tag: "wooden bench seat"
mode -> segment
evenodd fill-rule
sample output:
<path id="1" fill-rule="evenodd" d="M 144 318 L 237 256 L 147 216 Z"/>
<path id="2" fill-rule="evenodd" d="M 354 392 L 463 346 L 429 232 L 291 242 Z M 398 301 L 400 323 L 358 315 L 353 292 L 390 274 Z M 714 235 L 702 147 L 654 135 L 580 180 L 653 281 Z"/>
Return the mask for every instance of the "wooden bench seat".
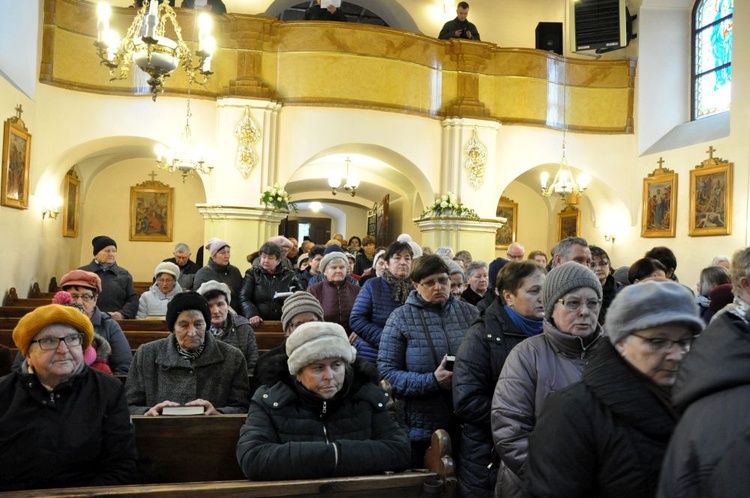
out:
<path id="1" fill-rule="evenodd" d="M 433 434 L 431 446 L 425 458 L 426 469 L 382 475 L 304 480 L 250 482 L 243 478 L 235 456 L 235 448 L 245 415 L 230 415 L 218 417 L 133 417 L 139 458 L 139 471 L 142 479 L 180 479 L 171 483 L 147 484 L 126 486 L 69 488 L 39 491 L 23 491 L 4 494 L 7 498 L 35 497 L 40 495 L 78 497 L 108 496 L 133 497 L 138 496 L 169 497 L 308 497 L 331 496 L 351 498 L 410 497 L 431 496 L 449 498 L 455 495 L 456 483 L 449 436 L 445 430 L 438 430 Z M 220 478 L 232 472 L 240 472 L 238 480 L 223 480 Z M 198 478 L 204 476 L 218 480 L 197 483 Z"/>

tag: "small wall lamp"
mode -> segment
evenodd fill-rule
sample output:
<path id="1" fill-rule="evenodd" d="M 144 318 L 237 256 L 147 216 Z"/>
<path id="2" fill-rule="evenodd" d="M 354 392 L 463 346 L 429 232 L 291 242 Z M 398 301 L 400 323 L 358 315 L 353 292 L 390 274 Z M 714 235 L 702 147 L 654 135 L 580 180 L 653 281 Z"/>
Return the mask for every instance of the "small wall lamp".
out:
<path id="1" fill-rule="evenodd" d="M 58 198 L 52 198 L 43 206 L 42 215 L 42 219 L 48 218 L 51 219 L 56 220 L 59 214 L 62 201 Z"/>
<path id="2" fill-rule="evenodd" d="M 605 241 L 610 242 L 614 245 L 615 241 L 616 237 L 614 233 L 605 233 L 604 236 Z"/>

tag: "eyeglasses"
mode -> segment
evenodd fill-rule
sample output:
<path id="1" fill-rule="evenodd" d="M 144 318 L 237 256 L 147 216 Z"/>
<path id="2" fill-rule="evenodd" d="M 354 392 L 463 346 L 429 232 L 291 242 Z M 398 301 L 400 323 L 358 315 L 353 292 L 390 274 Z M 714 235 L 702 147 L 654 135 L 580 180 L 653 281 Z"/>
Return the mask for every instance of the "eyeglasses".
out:
<path id="1" fill-rule="evenodd" d="M 50 336 L 40 339 L 31 341 L 31 343 L 37 343 L 42 350 L 53 350 L 57 349 L 61 341 L 64 341 L 67 346 L 72 347 L 79 346 L 82 344 L 83 334 L 71 334 L 64 337 L 58 337 Z"/>
<path id="2" fill-rule="evenodd" d="M 598 311 L 601 305 L 601 300 L 595 299 L 590 299 L 585 301 L 575 298 L 568 299 L 561 299 L 557 301 L 570 311 L 578 311 L 584 304 L 591 311 Z"/>
<path id="3" fill-rule="evenodd" d="M 167 284 L 174 283 L 176 279 L 172 278 L 160 278 L 156 280 L 157 283 L 162 284 Z"/>
<path id="4" fill-rule="evenodd" d="M 653 351 L 664 352 L 671 350 L 674 345 L 677 345 L 682 351 L 687 352 L 691 349 L 692 342 L 694 341 L 695 337 L 690 337 L 674 341 L 666 338 L 657 337 L 651 338 L 642 336 L 635 333 L 630 334 L 633 335 L 644 341 Z"/>
<path id="5" fill-rule="evenodd" d="M 312 320 L 293 322 L 289 323 L 287 327 L 289 329 L 289 333 L 293 332 L 293 331 L 301 325 L 305 323 L 313 322 L 318 320 L 314 319 Z"/>
<path id="6" fill-rule="evenodd" d="M 433 287 L 437 284 L 440 286 L 444 286 L 448 285 L 449 279 L 448 277 L 440 277 L 436 278 L 432 278 L 418 283 L 421 285 L 428 288 Z"/>
<path id="7" fill-rule="evenodd" d="M 596 262 L 592 261 L 588 263 L 589 268 L 593 270 L 594 269 L 598 266 L 599 267 L 604 268 L 609 266 L 609 261 L 605 260 L 601 260 L 603 261 Z"/>
<path id="8" fill-rule="evenodd" d="M 73 301 L 81 300 L 84 302 L 89 302 L 93 300 L 94 299 L 94 295 L 90 294 L 85 294 L 81 295 L 75 294 L 70 294 Z"/>

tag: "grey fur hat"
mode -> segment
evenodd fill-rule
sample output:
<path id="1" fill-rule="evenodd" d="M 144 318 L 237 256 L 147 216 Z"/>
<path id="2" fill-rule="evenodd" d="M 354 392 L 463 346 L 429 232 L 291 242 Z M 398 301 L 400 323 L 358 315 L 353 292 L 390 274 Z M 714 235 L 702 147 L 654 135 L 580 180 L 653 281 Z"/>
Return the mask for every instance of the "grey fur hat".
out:
<path id="1" fill-rule="evenodd" d="M 602 299 L 603 292 L 600 282 L 594 273 L 588 268 L 578 263 L 570 261 L 555 267 L 547 276 L 543 285 L 543 303 L 545 318 L 549 319 L 552 315 L 555 303 L 562 298 L 568 293 L 578 288 L 587 287 L 592 289 L 596 292 L 598 299 Z"/>
<path id="2" fill-rule="evenodd" d="M 607 311 L 606 322 L 604 326 L 605 333 L 613 345 L 632 333 L 651 328 L 676 323 L 686 325 L 695 336 L 702 331 L 705 324 L 699 316 L 699 310 L 690 291 L 681 284 L 670 282 L 647 281 L 625 287 L 618 293 Z"/>
<path id="3" fill-rule="evenodd" d="M 349 364 L 353 363 L 356 357 L 356 349 L 350 344 L 346 333 L 343 327 L 337 323 L 325 322 L 307 322 L 296 328 L 286 340 L 286 351 L 288 358 L 287 363 L 290 374 L 295 375 L 304 367 L 316 361 L 332 358 L 340 358 Z"/>
<path id="4" fill-rule="evenodd" d="M 227 303 L 231 302 L 231 289 L 225 283 L 214 280 L 204 282 L 196 291 L 203 296 L 210 291 L 215 290 L 225 294 Z"/>

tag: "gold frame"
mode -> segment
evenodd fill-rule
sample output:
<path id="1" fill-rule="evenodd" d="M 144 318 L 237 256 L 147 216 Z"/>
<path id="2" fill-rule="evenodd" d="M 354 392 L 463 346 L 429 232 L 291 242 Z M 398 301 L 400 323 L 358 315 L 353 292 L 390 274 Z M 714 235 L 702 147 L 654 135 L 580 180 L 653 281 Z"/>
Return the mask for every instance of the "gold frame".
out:
<path id="1" fill-rule="evenodd" d="M 23 121 L 20 117 L 21 110 L 20 105 L 17 109 L 17 115 L 6 120 L 4 124 L 3 154 L 2 157 L 2 176 L 0 198 L 0 205 L 18 209 L 28 209 L 29 195 L 29 180 L 31 145 L 31 137 Z M 13 196 L 8 195 L 11 187 L 10 182 L 11 157 L 20 152 L 15 152 L 11 154 L 12 141 L 19 140 L 24 141 L 23 150 L 23 171 L 20 172 L 20 182 L 23 182 L 18 187 L 19 192 L 15 192 Z M 14 166 L 17 166 L 14 161 Z"/>
<path id="2" fill-rule="evenodd" d="M 558 242 L 569 236 L 581 236 L 581 213 L 575 206 L 567 205 L 562 211 L 557 214 L 557 240 Z M 569 224 L 570 219 L 575 219 L 575 233 L 563 233 L 563 226 Z"/>
<path id="3" fill-rule="evenodd" d="M 506 224 L 502 227 L 496 230 L 495 245 L 496 249 L 507 249 L 510 244 L 517 241 L 518 206 L 518 204 L 511 199 L 504 196 L 501 196 L 497 204 L 496 211 L 496 216 L 507 218 Z M 506 226 L 510 226 L 511 241 L 505 244 L 500 240 L 501 235 L 501 231 L 507 231 Z M 503 210 L 510 210 L 510 216 L 507 216 L 507 212 L 503 213 Z"/>
<path id="4" fill-rule="evenodd" d="M 701 236 L 730 235 L 732 231 L 733 174 L 733 164 L 720 158 L 713 158 L 714 147 L 710 147 L 708 151 L 710 157 L 690 171 L 690 198 L 689 221 L 689 236 Z M 715 190 L 717 186 L 711 186 L 711 182 L 717 180 L 724 184 L 723 191 L 718 191 L 718 196 L 713 195 L 713 192 L 709 192 L 709 203 L 717 201 L 721 202 L 724 207 L 723 211 L 717 212 L 701 212 L 701 202 L 698 198 L 704 188 Z M 704 226 L 708 223 L 715 223 L 719 220 L 723 223 L 713 226 Z M 709 178 L 704 182 L 703 177 L 711 177 L 715 180 Z"/>
<path id="5" fill-rule="evenodd" d="M 63 190 L 64 194 L 62 232 L 63 237 L 70 237 L 74 238 L 78 236 L 80 224 L 80 187 L 81 183 L 75 171 L 71 168 L 65 176 Z"/>
<path id="6" fill-rule="evenodd" d="M 146 181 L 130 188 L 130 218 L 129 241 L 146 241 L 169 242 L 173 241 L 173 215 L 174 189 L 158 181 Z M 156 203 L 157 207 L 165 210 L 167 214 L 159 213 L 151 213 L 143 214 L 139 207 L 139 200 L 148 200 L 151 204 Z M 144 231 L 142 227 L 144 222 L 149 222 Z M 151 231 L 156 227 L 156 232 Z M 164 199 L 163 203 L 158 201 Z"/>
<path id="7" fill-rule="evenodd" d="M 660 166 L 647 176 L 649 177 L 643 179 L 642 210 L 642 218 L 641 237 L 648 238 L 653 238 L 662 237 L 667 238 L 676 236 L 677 191 L 678 181 L 678 175 L 672 170 L 661 167 L 664 161 L 660 158 L 659 162 Z M 650 200 L 652 196 L 650 194 L 654 188 L 661 189 L 663 184 L 669 184 L 670 193 L 669 196 L 669 226 L 666 228 L 648 228 L 652 224 L 649 215 L 651 208 Z"/>

